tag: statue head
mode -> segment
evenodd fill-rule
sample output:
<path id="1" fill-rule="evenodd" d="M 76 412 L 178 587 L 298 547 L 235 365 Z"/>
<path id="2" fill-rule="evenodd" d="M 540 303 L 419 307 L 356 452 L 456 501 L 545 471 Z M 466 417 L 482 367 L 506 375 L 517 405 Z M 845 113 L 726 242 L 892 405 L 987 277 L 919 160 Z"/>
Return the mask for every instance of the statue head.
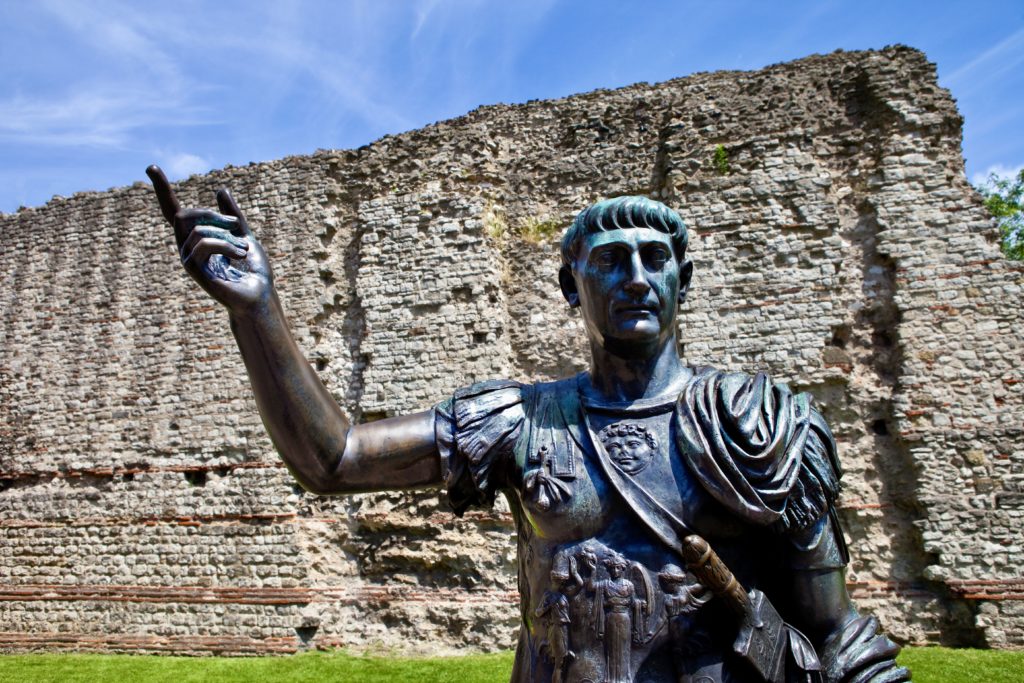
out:
<path id="1" fill-rule="evenodd" d="M 645 469 L 652 459 L 658 448 L 658 443 L 655 435 L 646 428 L 642 423 L 614 423 L 605 427 L 599 432 L 598 436 L 612 461 L 622 470 L 631 475 L 636 474 Z"/>
<path id="2" fill-rule="evenodd" d="M 674 593 L 678 587 L 686 583 L 688 579 L 687 574 L 677 565 L 669 563 L 665 565 L 658 574 L 659 581 L 663 589 L 667 593 Z"/>
<path id="3" fill-rule="evenodd" d="M 625 557 L 617 553 L 613 553 L 605 558 L 603 563 L 604 563 L 609 573 L 612 577 L 617 579 L 624 574 L 628 566 L 628 562 Z"/>
<path id="4" fill-rule="evenodd" d="M 643 197 L 627 196 L 599 202 L 581 211 L 564 235 L 561 246 L 562 264 L 559 274 L 561 290 L 571 307 L 580 307 L 589 338 L 599 343 L 618 342 L 649 342 L 673 333 L 677 309 L 688 289 L 692 273 L 692 262 L 685 257 L 688 240 L 686 225 L 676 212 L 663 204 Z"/>
<path id="5" fill-rule="evenodd" d="M 588 235 L 615 230 L 646 228 L 657 230 L 670 236 L 676 261 L 682 264 L 688 244 L 688 232 L 684 222 L 677 212 L 660 202 L 641 196 L 622 196 L 595 203 L 580 212 L 561 239 L 561 259 L 564 267 L 572 267 L 578 255 L 582 243 Z"/>

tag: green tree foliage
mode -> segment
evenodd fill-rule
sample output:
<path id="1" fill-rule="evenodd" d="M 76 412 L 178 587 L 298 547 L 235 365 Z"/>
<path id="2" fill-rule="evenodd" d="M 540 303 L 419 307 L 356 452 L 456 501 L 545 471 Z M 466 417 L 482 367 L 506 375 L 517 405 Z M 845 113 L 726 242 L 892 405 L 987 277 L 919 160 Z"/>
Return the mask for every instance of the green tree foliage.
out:
<path id="1" fill-rule="evenodd" d="M 1000 177 L 992 173 L 986 182 L 977 188 L 984 198 L 985 205 L 993 216 L 998 220 L 1002 251 L 1009 259 L 1024 260 L 1024 169 L 1021 169 L 1015 177 Z"/>

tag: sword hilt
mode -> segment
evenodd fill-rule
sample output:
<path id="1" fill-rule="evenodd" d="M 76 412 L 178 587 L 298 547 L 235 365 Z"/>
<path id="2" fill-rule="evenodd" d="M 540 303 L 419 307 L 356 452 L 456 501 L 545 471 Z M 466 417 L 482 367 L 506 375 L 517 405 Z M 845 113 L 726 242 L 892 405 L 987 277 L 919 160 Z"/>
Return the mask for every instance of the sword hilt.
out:
<path id="1" fill-rule="evenodd" d="M 724 600 L 729 607 L 738 615 L 743 616 L 750 608 L 750 599 L 746 591 L 733 574 L 711 547 L 706 540 L 697 535 L 690 535 L 684 539 L 682 551 L 687 567 L 705 587 Z"/>

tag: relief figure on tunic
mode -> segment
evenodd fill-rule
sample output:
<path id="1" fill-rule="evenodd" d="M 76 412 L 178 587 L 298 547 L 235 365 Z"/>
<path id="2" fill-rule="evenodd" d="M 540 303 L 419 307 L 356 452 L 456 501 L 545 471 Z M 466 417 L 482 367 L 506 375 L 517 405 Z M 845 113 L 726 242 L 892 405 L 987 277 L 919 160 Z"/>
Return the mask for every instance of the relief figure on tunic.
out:
<path id="1" fill-rule="evenodd" d="M 546 627 L 546 639 L 542 648 L 546 650 L 553 667 L 552 683 L 563 683 L 566 667 L 577 657 L 571 648 L 570 628 L 571 620 L 571 600 L 578 595 L 584 584 L 579 576 L 575 558 L 570 556 L 567 561 L 568 566 L 564 566 L 564 558 L 557 557 L 550 575 L 551 581 L 551 588 L 545 592 L 540 605 L 534 612 L 534 616 L 542 620 Z"/>
<path id="2" fill-rule="evenodd" d="M 658 442 L 655 436 L 648 431 L 644 425 L 632 423 L 618 423 L 606 427 L 599 432 L 599 437 L 605 449 L 614 463 L 623 471 L 631 475 L 636 474 L 645 469 L 658 449 Z"/>
<path id="3" fill-rule="evenodd" d="M 678 565 L 668 564 L 657 574 L 664 596 L 664 603 L 672 647 L 679 661 L 683 661 L 690 655 L 698 653 L 709 643 L 707 637 L 694 628 L 694 618 L 699 609 L 712 599 L 713 595 L 710 590 L 704 587 L 691 572 L 683 571 Z"/>
<path id="4" fill-rule="evenodd" d="M 595 594 L 594 612 L 595 628 L 598 638 L 605 642 L 607 683 L 628 683 L 632 681 L 631 664 L 631 647 L 634 639 L 640 639 L 636 631 L 640 623 L 640 611 L 644 605 L 636 596 L 636 590 L 632 582 L 624 576 L 629 563 L 622 556 L 614 555 L 607 558 L 605 562 L 609 577 L 592 583 L 591 587 Z"/>

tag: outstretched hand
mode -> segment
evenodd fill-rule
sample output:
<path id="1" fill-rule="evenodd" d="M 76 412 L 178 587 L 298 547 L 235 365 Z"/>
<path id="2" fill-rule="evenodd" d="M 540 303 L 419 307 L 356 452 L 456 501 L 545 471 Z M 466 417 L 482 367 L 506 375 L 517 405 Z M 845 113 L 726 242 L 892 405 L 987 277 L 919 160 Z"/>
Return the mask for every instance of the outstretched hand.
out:
<path id="1" fill-rule="evenodd" d="M 145 170 L 153 185 L 164 217 L 173 226 L 182 265 L 195 281 L 216 300 L 234 313 L 243 313 L 265 302 L 273 290 L 273 278 L 265 252 L 255 237 L 242 213 L 227 188 L 219 190 L 216 196 L 220 213 L 205 209 L 182 209 L 165 175 L 158 166 L 152 165 Z"/>

